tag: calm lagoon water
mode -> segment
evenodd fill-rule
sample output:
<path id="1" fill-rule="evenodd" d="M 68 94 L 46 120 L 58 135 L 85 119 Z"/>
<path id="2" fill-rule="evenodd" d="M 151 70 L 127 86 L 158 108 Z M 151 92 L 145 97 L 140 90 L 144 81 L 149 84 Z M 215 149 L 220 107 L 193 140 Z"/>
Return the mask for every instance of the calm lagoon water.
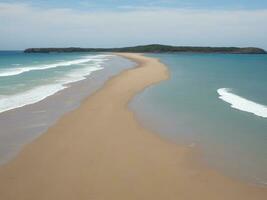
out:
<path id="1" fill-rule="evenodd" d="M 225 174 L 263 185 L 267 185 L 267 89 L 267 55 L 237 55 L 215 54 L 147 54 L 150 56 L 158 58 L 167 65 L 170 71 L 170 79 L 159 84 L 150 87 L 136 97 L 131 103 L 131 107 L 144 124 L 144 125 L 157 132 L 163 137 L 170 139 L 180 144 L 184 144 L 195 147 L 200 149 L 202 153 L 202 159 L 212 167 L 220 170 Z"/>

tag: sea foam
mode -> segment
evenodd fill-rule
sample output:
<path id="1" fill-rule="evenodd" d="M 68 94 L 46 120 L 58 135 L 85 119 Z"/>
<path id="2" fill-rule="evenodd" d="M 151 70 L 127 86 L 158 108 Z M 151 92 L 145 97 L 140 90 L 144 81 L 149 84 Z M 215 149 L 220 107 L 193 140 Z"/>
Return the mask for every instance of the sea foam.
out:
<path id="1" fill-rule="evenodd" d="M 40 86 L 22 93 L 19 93 L 11 96 L 1 97 L 0 100 L 0 113 L 3 112 L 13 109 L 25 106 L 26 105 L 32 104 L 42 100 L 49 96 L 50 96 L 61 90 L 62 90 L 67 87 L 60 84 L 49 84 L 51 85 L 46 85 Z"/>
<path id="2" fill-rule="evenodd" d="M 14 76 L 17 75 L 27 72 L 35 70 L 42 70 L 54 68 L 58 67 L 74 65 L 86 63 L 92 61 L 102 61 L 107 57 L 112 56 L 110 55 L 98 55 L 94 56 L 86 56 L 79 59 L 72 60 L 68 61 L 62 61 L 50 64 L 38 65 L 28 67 L 24 67 L 12 68 L 4 69 L 0 70 L 0 77 Z"/>
<path id="3" fill-rule="evenodd" d="M 43 100 L 49 96 L 50 96 L 68 87 L 67 85 L 71 83 L 83 80 L 94 71 L 102 70 L 103 68 L 101 64 L 106 60 L 107 56 L 101 55 L 97 56 L 92 56 L 89 58 L 88 57 L 86 61 L 84 58 L 82 62 L 88 62 L 89 59 L 92 60 L 94 58 L 94 62 L 89 64 L 84 67 L 79 69 L 75 69 L 66 74 L 62 77 L 58 79 L 55 83 L 52 84 L 42 85 L 26 91 L 12 95 L 4 96 L 0 96 L 0 113 L 3 112 L 35 103 Z M 73 64 L 77 64 L 81 62 L 81 58 L 79 61 L 75 60 L 74 62 L 70 61 L 68 62 Z"/>
<path id="4" fill-rule="evenodd" d="M 231 104 L 231 107 L 239 110 L 255 114 L 256 115 L 262 117 L 267 118 L 267 106 L 259 104 L 250 100 L 244 98 L 235 94 L 233 94 L 231 89 L 227 88 L 221 88 L 217 90 L 217 91 L 219 95 L 219 98 L 228 103 Z"/>

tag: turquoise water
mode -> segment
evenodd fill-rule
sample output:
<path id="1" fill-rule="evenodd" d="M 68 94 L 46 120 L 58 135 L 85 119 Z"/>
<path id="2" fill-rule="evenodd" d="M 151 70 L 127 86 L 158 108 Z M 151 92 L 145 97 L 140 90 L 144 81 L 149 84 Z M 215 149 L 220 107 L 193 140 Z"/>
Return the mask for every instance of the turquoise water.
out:
<path id="1" fill-rule="evenodd" d="M 267 55 L 234 55 L 212 54 L 148 54 L 159 59 L 168 66 L 171 76 L 169 80 L 148 88 L 134 99 L 131 105 L 143 123 L 163 136 L 180 144 L 185 144 L 200 149 L 203 155 L 201 157 L 212 167 L 220 170 L 225 174 L 261 184 L 267 184 L 267 120 L 266 116 L 267 94 Z M 13 109 L 38 102 L 66 88 L 68 84 L 82 80 L 93 72 L 105 69 L 104 64 L 112 56 L 99 54 L 80 53 L 25 54 L 20 51 L 0 52 L 0 112 L 2 121 L 8 115 L 7 122 L 21 120 L 20 130 L 12 130 L 13 125 L 9 127 L 11 131 L 3 133 L 3 129 L 10 130 L 1 126 L 0 131 L 3 155 L 8 154 L 16 143 L 21 144 L 21 137 L 29 137 L 29 130 L 25 128 L 25 134 L 21 133 L 26 124 L 32 124 L 31 113 L 36 120 L 35 112 L 24 110 L 21 115 L 17 112 L 17 119 L 15 113 L 4 113 Z M 49 114 L 47 106 L 42 109 L 47 111 L 41 115 L 47 115 L 45 119 L 49 119 L 55 114 Z M 25 112 L 28 115 L 26 119 L 30 118 L 29 122 L 24 122 L 20 116 L 25 116 Z M 40 115 L 37 124 L 43 121 L 44 117 Z M 119 65 L 128 65 L 123 62 Z M 0 122 L 4 125 L 6 121 Z"/>
<path id="2" fill-rule="evenodd" d="M 73 54 L 65 53 L 35 54 L 26 54 L 20 51 L 0 51 L 0 113 L 6 111 L 26 105 L 35 103 L 67 87 L 67 84 L 82 80 L 93 72 L 104 68 L 100 65 L 111 56 L 85 53 L 71 53 Z"/>
<path id="3" fill-rule="evenodd" d="M 31 142 L 43 133 L 65 114 L 77 108 L 83 100 L 104 85 L 105 81 L 124 70 L 134 67 L 135 63 L 121 57 L 104 54 L 74 53 L 65 54 L 61 53 L 39 54 L 25 54 L 22 52 L 2 52 L 0 54 L 0 165 L 5 164 L 16 156 L 23 146 Z"/>
<path id="4" fill-rule="evenodd" d="M 148 88 L 144 92 L 137 96 L 131 104 L 132 108 L 144 124 L 161 135 L 178 143 L 201 149 L 202 157 L 211 167 L 219 169 L 225 174 L 247 180 L 254 183 L 267 184 L 267 86 L 267 55 L 236 55 L 214 54 L 149 54 L 149 56 L 158 58 L 169 67 L 171 77 L 169 80 Z"/>

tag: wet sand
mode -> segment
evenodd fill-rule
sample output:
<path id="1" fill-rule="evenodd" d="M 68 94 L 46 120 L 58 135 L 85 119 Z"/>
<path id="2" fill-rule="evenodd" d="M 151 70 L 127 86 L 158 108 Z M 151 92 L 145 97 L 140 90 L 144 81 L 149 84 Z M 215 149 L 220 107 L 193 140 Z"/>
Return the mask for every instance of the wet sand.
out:
<path id="1" fill-rule="evenodd" d="M 82 101 L 89 96 L 102 87 L 104 83 L 112 77 L 127 69 L 133 68 L 136 64 L 127 59 L 117 56 L 113 56 L 101 64 L 102 70 L 96 71 L 89 75 L 83 80 L 65 85 L 67 88 L 58 92 L 55 94 L 50 96 L 39 102 L 14 109 L 1 113 L 0 114 L 0 166 L 5 163 L 6 163 L 16 155 L 23 147 L 25 145 L 29 143 L 42 134 L 50 127 L 56 123 L 63 115 L 79 107 Z"/>
<path id="2" fill-rule="evenodd" d="M 168 79 L 169 75 L 166 67 L 156 59 L 145 57 L 139 54 L 125 54 L 119 54 L 138 63 L 138 68 L 126 70 L 108 81 L 103 87 L 85 100 L 80 107 L 64 116 L 44 134 L 23 149 L 15 159 L 0 168 L 0 199 L 11 200 L 43 200 L 102 199 L 128 199 L 154 199 L 180 199 L 185 200 L 198 199 L 213 200 L 217 199 L 254 200 L 267 198 L 267 189 L 248 185 L 225 177 L 212 170 L 198 164 L 194 160 L 192 156 L 193 152 L 190 148 L 179 146 L 163 139 L 140 125 L 128 108 L 128 103 L 136 94 L 152 84 Z"/>

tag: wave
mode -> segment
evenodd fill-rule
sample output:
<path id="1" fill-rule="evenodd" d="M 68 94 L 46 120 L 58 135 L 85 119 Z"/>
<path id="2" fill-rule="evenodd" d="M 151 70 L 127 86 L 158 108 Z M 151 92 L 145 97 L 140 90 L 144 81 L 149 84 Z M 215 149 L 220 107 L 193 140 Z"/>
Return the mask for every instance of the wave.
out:
<path id="1" fill-rule="evenodd" d="M 60 84 L 49 84 L 51 85 L 46 85 L 37 87 L 28 91 L 14 95 L 5 97 L 2 97 L 0 100 L 0 113 L 3 112 L 17 108 L 22 107 L 26 105 L 32 104 L 40 101 L 46 98 L 47 97 L 52 95 L 59 91 L 60 91 L 67 87 Z"/>
<path id="2" fill-rule="evenodd" d="M 85 67 L 79 69 L 75 69 L 65 75 L 57 80 L 54 84 L 49 84 L 36 87 L 27 91 L 12 95 L 4 96 L 0 96 L 0 113 L 17 108 L 36 103 L 43 100 L 48 97 L 68 87 L 68 84 L 86 79 L 86 77 L 90 75 L 91 73 L 95 71 L 101 70 L 104 68 L 100 65 L 103 61 L 103 59 L 98 59 L 100 60 L 95 60 L 95 62 L 91 64 L 89 64 Z"/>
<path id="3" fill-rule="evenodd" d="M 27 72 L 37 70 L 42 70 L 54 68 L 58 67 L 74 65 L 86 63 L 92 61 L 104 62 L 105 58 L 112 56 L 113 55 L 97 55 L 95 56 L 86 56 L 82 58 L 74 60 L 66 61 L 62 61 L 51 64 L 38 65 L 30 67 L 26 67 L 12 68 L 4 69 L 0 70 L 0 77 L 14 76 L 17 75 Z"/>
<path id="4" fill-rule="evenodd" d="M 217 90 L 217 93 L 220 95 L 219 98 L 228 103 L 231 104 L 231 107 L 239 110 L 247 112 L 252 113 L 255 115 L 265 118 L 267 118 L 267 106 L 259 104 L 250 100 L 244 98 L 235 94 L 233 94 L 231 89 L 227 88 L 221 88 Z"/>

